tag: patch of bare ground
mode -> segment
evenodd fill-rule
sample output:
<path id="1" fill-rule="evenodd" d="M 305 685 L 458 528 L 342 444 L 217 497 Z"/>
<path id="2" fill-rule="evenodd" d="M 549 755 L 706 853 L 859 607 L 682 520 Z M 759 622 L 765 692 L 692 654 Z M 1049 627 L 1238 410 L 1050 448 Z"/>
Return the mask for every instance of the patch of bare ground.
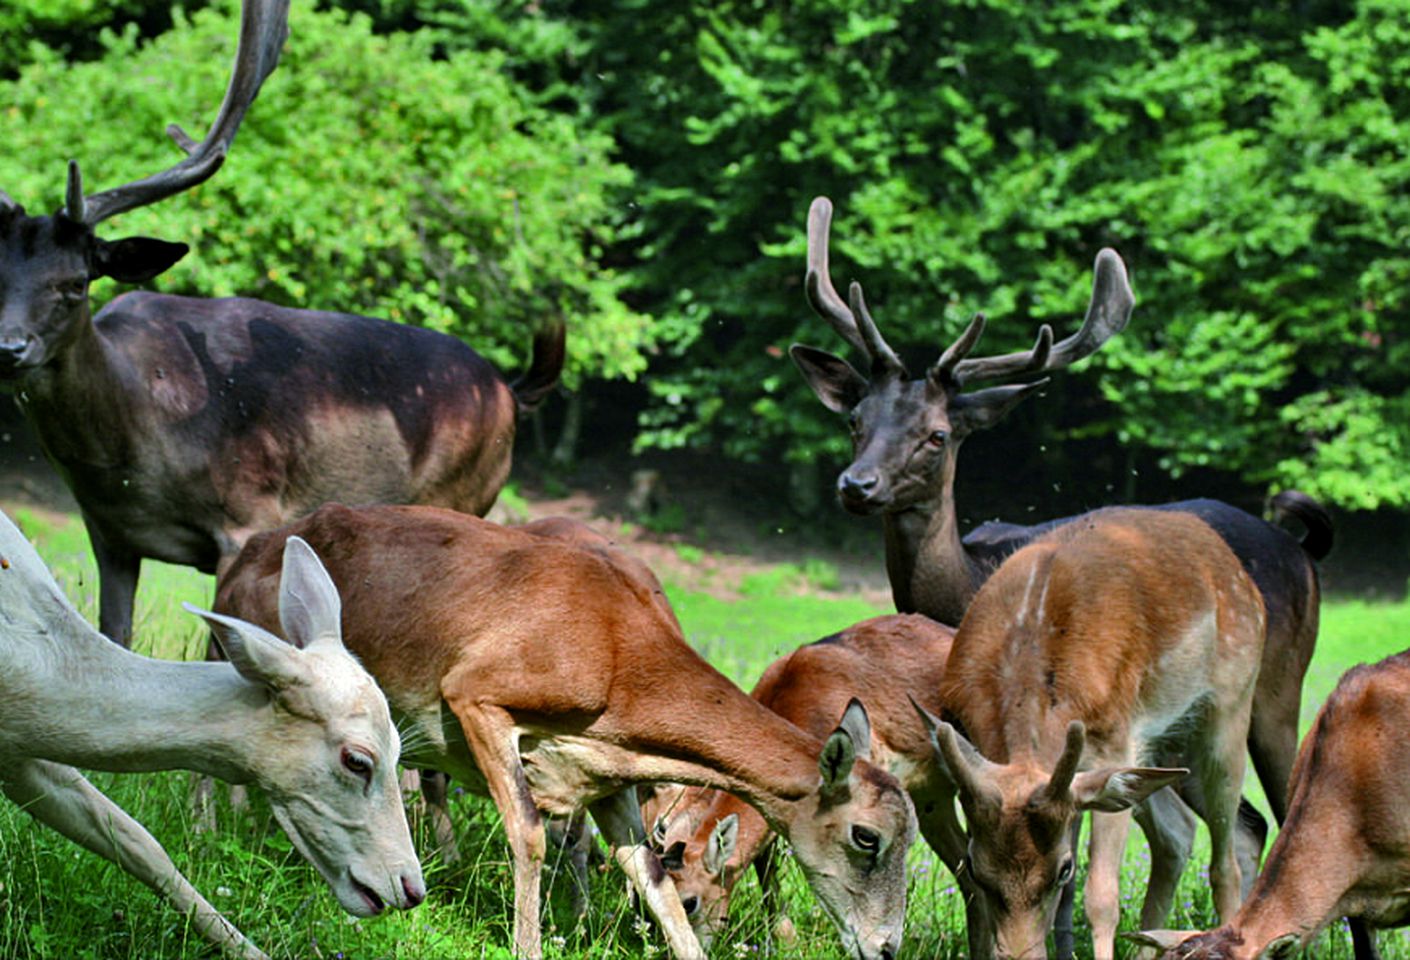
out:
<path id="1" fill-rule="evenodd" d="M 637 555 L 664 581 L 731 600 L 738 596 L 742 581 L 788 562 L 801 568 L 810 561 L 836 573 L 836 585 L 826 591 L 804 576 L 780 583 L 780 588 L 805 593 L 858 594 L 879 605 L 891 603 L 883 568 L 880 524 L 846 517 L 827 516 L 828 524 L 807 522 L 778 500 L 758 470 L 722 468 L 687 458 L 662 457 L 649 459 L 615 458 L 578 464 L 569 470 L 542 468 L 527 458 L 514 466 L 515 495 L 502 496 L 489 518 L 508 525 L 558 515 L 580 519 Z M 26 423 L 7 401 L 0 401 L 0 510 L 23 508 L 55 515 L 77 515 L 77 503 L 44 456 Z M 820 510 L 840 512 L 835 504 L 822 504 Z"/>

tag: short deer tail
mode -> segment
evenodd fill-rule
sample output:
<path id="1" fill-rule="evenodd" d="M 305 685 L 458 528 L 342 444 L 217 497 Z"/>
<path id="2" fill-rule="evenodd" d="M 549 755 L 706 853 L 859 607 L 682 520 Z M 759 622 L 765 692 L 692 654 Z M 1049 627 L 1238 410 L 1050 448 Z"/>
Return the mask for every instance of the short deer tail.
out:
<path id="1" fill-rule="evenodd" d="M 566 357 L 566 325 L 560 321 L 535 333 L 533 342 L 531 363 L 529 369 L 510 384 L 521 415 L 532 412 L 553 390 L 559 381 Z"/>
<path id="2" fill-rule="evenodd" d="M 1314 560 L 1321 560 L 1331 551 L 1334 542 L 1332 521 L 1329 512 L 1315 499 L 1297 490 L 1284 490 L 1272 497 L 1271 504 L 1275 519 L 1280 521 L 1289 516 L 1299 521 L 1306 530 L 1300 542 L 1303 548 Z"/>

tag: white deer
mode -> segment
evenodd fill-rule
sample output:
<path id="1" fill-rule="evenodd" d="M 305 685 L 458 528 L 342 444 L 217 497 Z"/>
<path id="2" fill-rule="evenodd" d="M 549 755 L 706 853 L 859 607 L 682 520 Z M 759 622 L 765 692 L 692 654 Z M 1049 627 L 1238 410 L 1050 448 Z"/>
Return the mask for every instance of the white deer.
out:
<path id="1" fill-rule="evenodd" d="M 291 539 L 284 556 L 279 615 L 293 646 L 250 624 L 185 606 L 208 621 L 231 663 L 177 663 L 138 656 L 106 640 L 74 610 L 25 536 L 0 512 L 0 790 L 33 817 L 128 871 L 189 917 L 199 932 L 229 955 L 247 960 L 266 957 L 182 876 L 158 842 L 138 823 L 89 783 L 75 767 L 121 772 L 190 769 L 236 783 L 253 782 L 265 789 L 276 817 L 299 851 L 319 870 L 347 912 L 372 917 L 391 905 L 405 910 L 424 900 L 425 886 L 409 834 L 396 777 L 400 743 L 382 693 L 341 642 L 339 594 L 308 544 Z"/>

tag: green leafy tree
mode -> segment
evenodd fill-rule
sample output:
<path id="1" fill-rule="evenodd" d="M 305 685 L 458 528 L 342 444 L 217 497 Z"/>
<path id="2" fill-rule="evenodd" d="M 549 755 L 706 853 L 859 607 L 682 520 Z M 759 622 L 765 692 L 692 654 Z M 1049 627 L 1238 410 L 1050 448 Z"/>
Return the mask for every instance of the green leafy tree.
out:
<path id="1" fill-rule="evenodd" d="M 251 295 L 290 305 L 368 313 L 459 334 L 508 371 L 522 364 L 532 328 L 559 319 L 570 325 L 570 380 L 589 370 L 596 376 L 632 376 L 642 368 L 650 333 L 647 319 L 622 303 L 623 277 L 602 263 L 602 250 L 616 234 L 610 192 L 628 183 L 630 172 L 606 159 L 611 143 L 565 116 L 539 108 L 508 78 L 498 55 L 466 52 L 438 58 L 431 34 L 374 36 L 367 17 L 294 5 L 284 58 L 246 119 L 226 166 L 206 185 L 104 224 L 104 235 L 148 234 L 192 243 L 194 252 L 157 282 L 163 289 L 212 296 Z M 192 15 L 152 43 L 139 43 L 136 29 L 106 35 L 107 53 L 99 62 L 69 64 L 43 57 L 3 89 L 0 135 L 9 147 L 0 159 L 0 181 L 12 196 L 38 210 L 59 206 L 65 158 L 79 157 L 91 191 L 124 182 L 173 163 L 175 149 L 160 132 L 173 120 L 196 134 L 214 117 L 238 35 L 233 3 Z"/>

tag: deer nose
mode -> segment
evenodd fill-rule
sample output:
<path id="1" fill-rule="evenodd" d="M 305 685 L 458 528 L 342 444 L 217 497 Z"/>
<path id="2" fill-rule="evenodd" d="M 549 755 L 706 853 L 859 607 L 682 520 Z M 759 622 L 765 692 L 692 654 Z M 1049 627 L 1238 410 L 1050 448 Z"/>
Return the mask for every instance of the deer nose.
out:
<path id="1" fill-rule="evenodd" d="M 0 358 L 7 359 L 13 361 L 18 360 L 30 344 L 27 338 L 21 337 L 19 338 L 6 338 L 0 339 Z"/>
<path id="2" fill-rule="evenodd" d="M 866 498 L 878 487 L 880 480 L 879 476 L 873 473 L 857 474 L 846 472 L 839 479 L 839 491 L 846 499 L 859 500 Z"/>
<path id="3" fill-rule="evenodd" d="M 405 909 L 414 908 L 424 901 L 426 896 L 426 891 L 423 879 L 403 876 L 401 880 L 402 891 L 405 897 Z"/>

